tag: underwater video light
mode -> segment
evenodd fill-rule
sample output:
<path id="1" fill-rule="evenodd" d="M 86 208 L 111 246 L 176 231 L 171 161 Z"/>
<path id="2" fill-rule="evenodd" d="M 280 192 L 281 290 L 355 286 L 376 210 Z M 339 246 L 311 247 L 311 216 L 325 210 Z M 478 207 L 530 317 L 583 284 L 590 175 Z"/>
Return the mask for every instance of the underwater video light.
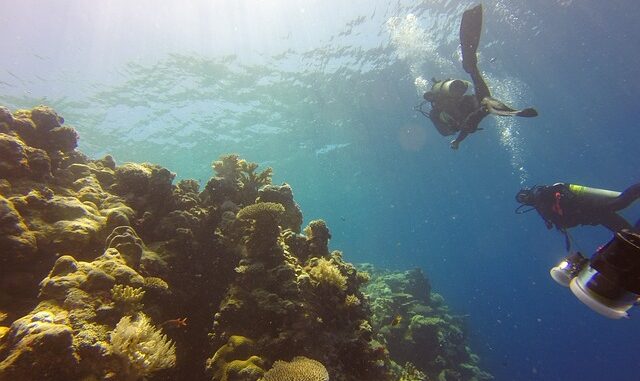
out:
<path id="1" fill-rule="evenodd" d="M 565 258 L 556 266 L 551 269 L 550 272 L 551 277 L 559 284 L 565 287 L 569 287 L 572 279 L 578 276 L 580 272 L 590 261 L 580 253 L 576 251 Z"/>
<path id="2" fill-rule="evenodd" d="M 551 277 L 562 286 L 569 286 L 573 294 L 582 302 L 595 311 L 608 318 L 617 319 L 628 317 L 627 311 L 638 302 L 640 295 L 640 235 L 627 230 L 623 230 L 616 233 L 612 240 L 600 249 L 588 260 L 579 253 L 571 254 L 556 266 L 550 270 Z"/>

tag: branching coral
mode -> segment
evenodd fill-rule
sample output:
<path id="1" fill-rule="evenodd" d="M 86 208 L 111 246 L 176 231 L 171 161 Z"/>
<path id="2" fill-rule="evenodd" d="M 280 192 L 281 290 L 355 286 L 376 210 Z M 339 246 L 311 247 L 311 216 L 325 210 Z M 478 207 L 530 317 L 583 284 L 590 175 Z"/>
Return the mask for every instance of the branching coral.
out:
<path id="1" fill-rule="evenodd" d="M 223 156 L 218 160 L 213 162 L 212 166 L 217 175 L 218 176 L 228 181 L 238 181 L 240 177 L 240 173 L 242 169 L 241 162 L 238 155 L 234 154 L 231 154 Z"/>
<path id="2" fill-rule="evenodd" d="M 352 307 L 359 306 L 361 303 L 360 299 L 355 295 L 354 294 L 350 294 L 345 297 L 344 305 L 348 307 Z"/>
<path id="3" fill-rule="evenodd" d="M 427 380 L 426 374 L 417 369 L 411 362 L 407 362 L 402 369 L 400 375 L 399 381 L 423 381 Z"/>
<path id="4" fill-rule="evenodd" d="M 309 273 L 312 279 L 314 280 L 317 287 L 334 287 L 342 291 L 345 291 L 347 287 L 347 279 L 331 261 L 324 258 L 320 258 L 315 265 L 310 268 Z"/>
<path id="5" fill-rule="evenodd" d="M 271 177 L 273 174 L 271 167 L 267 167 L 263 172 L 256 173 L 256 169 L 258 169 L 258 164 L 249 162 L 245 160 L 240 160 L 240 167 L 242 171 L 240 174 L 240 183 L 242 183 L 242 189 L 247 202 L 254 202 L 258 194 L 258 189 L 262 188 L 263 186 L 271 184 Z"/>
<path id="6" fill-rule="evenodd" d="M 258 164 L 250 162 L 240 159 L 238 155 L 234 154 L 223 156 L 218 160 L 213 162 L 213 168 L 217 176 L 210 180 L 205 188 L 205 192 L 204 199 L 210 199 L 213 201 L 222 201 L 230 199 L 245 205 L 255 202 L 258 192 L 260 188 L 271 183 L 272 169 L 269 167 L 261 172 L 257 172 Z"/>
<path id="7" fill-rule="evenodd" d="M 127 314 L 131 312 L 138 311 L 142 308 L 142 300 L 144 296 L 145 292 L 142 288 L 135 288 L 127 285 L 115 284 L 111 290 L 112 298 L 116 305 Z"/>
<path id="8" fill-rule="evenodd" d="M 145 377 L 159 370 L 174 367 L 176 359 L 175 347 L 172 341 L 150 324 L 149 319 L 143 314 L 139 314 L 136 320 L 131 322 L 131 316 L 126 316 L 121 319 L 111 333 L 110 339 L 111 351 L 118 356 L 124 361 L 128 378 L 134 380 Z"/>
<path id="9" fill-rule="evenodd" d="M 276 361 L 268 372 L 267 371 L 261 381 L 329 381 L 329 375 L 323 364 L 315 360 L 300 356 L 295 358 L 290 362 L 280 361 Z"/>

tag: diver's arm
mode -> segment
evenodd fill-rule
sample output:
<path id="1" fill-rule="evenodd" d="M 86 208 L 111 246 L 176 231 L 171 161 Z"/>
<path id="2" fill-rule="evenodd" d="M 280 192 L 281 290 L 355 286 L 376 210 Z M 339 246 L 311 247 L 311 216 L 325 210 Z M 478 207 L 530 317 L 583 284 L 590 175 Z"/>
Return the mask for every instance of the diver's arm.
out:
<path id="1" fill-rule="evenodd" d="M 540 216 L 543 220 L 547 229 L 549 230 L 553 228 L 553 223 L 537 208 L 536 207 L 536 211 Z"/>
<path id="2" fill-rule="evenodd" d="M 458 149 L 460 142 L 466 138 L 468 134 L 468 132 L 462 131 L 460 131 L 458 135 L 450 144 L 451 149 L 455 149 L 454 150 Z"/>
<path id="3" fill-rule="evenodd" d="M 631 224 L 624 218 L 616 213 L 609 213 L 601 217 L 602 219 L 600 223 L 614 233 L 619 231 L 623 229 L 632 229 Z"/>

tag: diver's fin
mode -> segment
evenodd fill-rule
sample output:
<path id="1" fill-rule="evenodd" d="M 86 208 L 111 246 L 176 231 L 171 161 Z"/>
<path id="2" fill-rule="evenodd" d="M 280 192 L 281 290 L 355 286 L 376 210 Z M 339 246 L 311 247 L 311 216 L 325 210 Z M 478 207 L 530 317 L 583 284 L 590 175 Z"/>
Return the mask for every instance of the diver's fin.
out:
<path id="1" fill-rule="evenodd" d="M 519 111 L 516 115 L 516 116 L 523 117 L 534 117 L 538 116 L 538 111 L 533 108 L 526 108 L 524 109 Z"/>
<path id="2" fill-rule="evenodd" d="M 483 18 L 482 15 L 482 4 L 479 5 L 467 10 L 463 14 L 460 29 L 460 41 L 461 45 L 463 69 L 468 73 L 471 73 L 477 69 L 477 58 L 476 53 L 479 43 L 482 27 Z"/>

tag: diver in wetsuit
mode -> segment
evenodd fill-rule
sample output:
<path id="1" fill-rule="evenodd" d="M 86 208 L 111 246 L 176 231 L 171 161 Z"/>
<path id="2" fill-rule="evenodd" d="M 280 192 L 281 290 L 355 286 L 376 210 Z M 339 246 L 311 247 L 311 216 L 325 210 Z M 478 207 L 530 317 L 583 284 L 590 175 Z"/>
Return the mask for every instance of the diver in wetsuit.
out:
<path id="1" fill-rule="evenodd" d="M 622 192 L 612 191 L 565 183 L 558 183 L 548 186 L 535 186 L 531 188 L 523 188 L 516 195 L 516 200 L 521 204 L 515 212 L 521 214 L 527 211 L 535 209 L 543 219 L 548 229 L 555 227 L 563 233 L 568 241 L 567 229 L 580 225 L 603 225 L 613 232 L 617 232 L 623 229 L 635 229 L 630 223 L 616 212 L 626 208 L 640 197 L 640 183 L 632 185 Z M 532 206 L 530 210 L 521 211 L 524 206 Z M 639 227 L 639 222 L 635 226 L 636 231 Z"/>
<path id="2" fill-rule="evenodd" d="M 465 139 L 467 135 L 478 130 L 478 126 L 484 117 L 490 114 L 506 116 L 534 117 L 538 115 L 537 111 L 531 107 L 521 110 L 513 109 L 502 102 L 493 98 L 477 66 L 477 58 L 476 53 L 480 37 L 482 25 L 482 4 L 464 11 L 460 29 L 460 37 L 463 69 L 470 75 L 475 89 L 475 95 L 465 95 L 470 83 L 455 78 L 438 81 L 434 78 L 432 89 L 424 94 L 425 101 L 419 107 L 418 111 L 429 118 L 443 137 L 458 133 L 457 137 L 450 143 L 452 149 L 457 149 L 461 141 Z M 421 108 L 426 102 L 430 102 L 432 108 L 428 114 Z"/>

